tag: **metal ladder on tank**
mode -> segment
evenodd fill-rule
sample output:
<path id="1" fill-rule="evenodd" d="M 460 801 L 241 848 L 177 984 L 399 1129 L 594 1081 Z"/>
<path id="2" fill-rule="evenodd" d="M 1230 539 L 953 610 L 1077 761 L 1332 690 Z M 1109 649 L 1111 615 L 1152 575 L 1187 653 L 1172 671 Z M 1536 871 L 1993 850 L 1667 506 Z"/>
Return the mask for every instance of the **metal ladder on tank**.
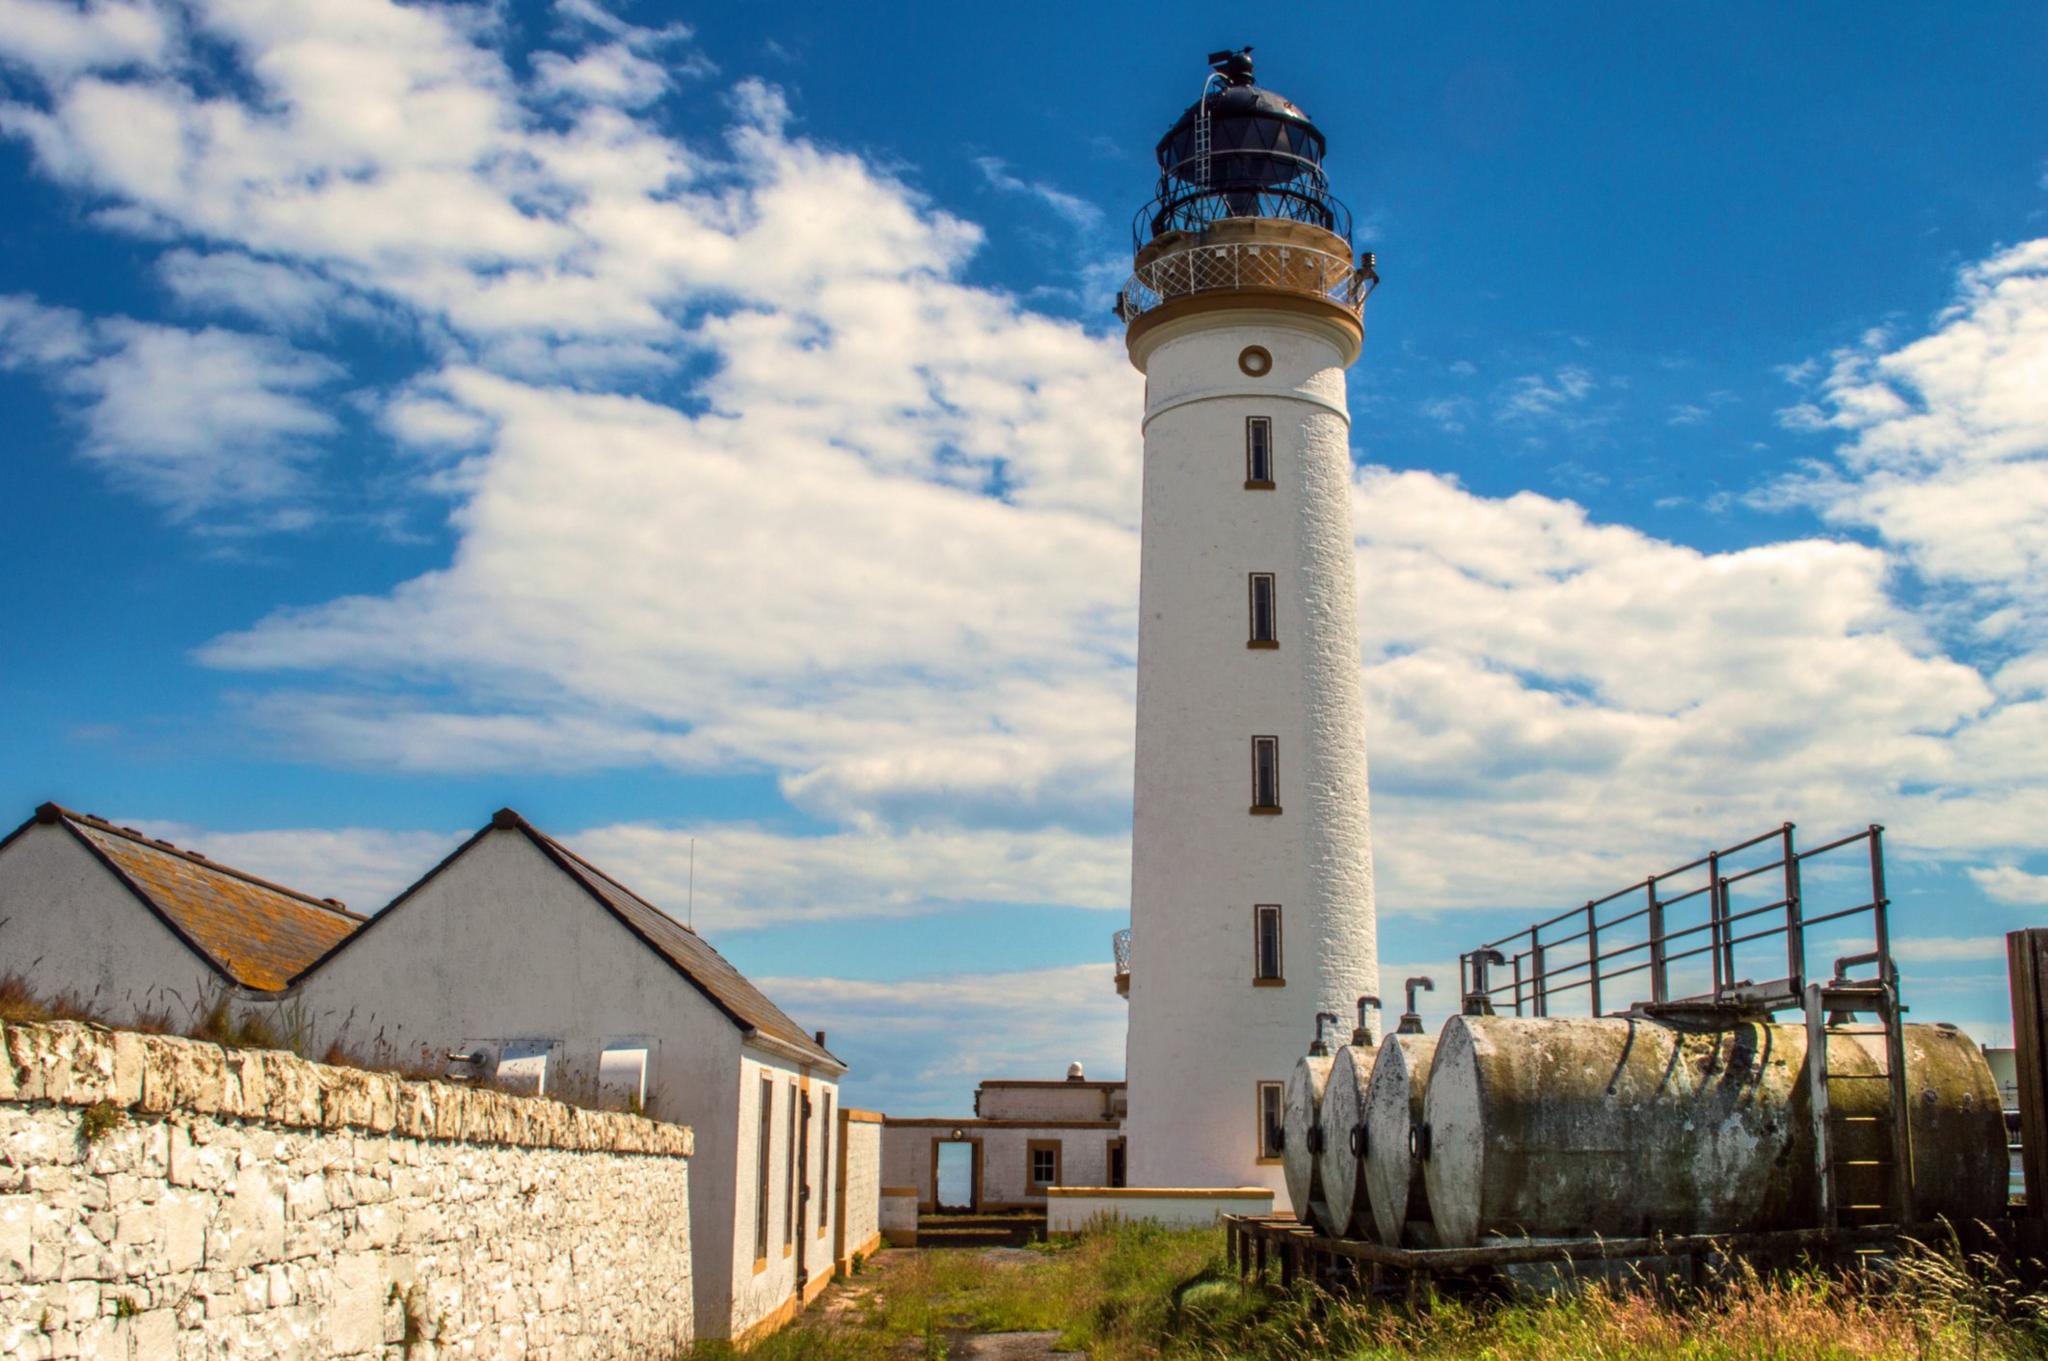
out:
<path id="1" fill-rule="evenodd" d="M 1807 1037 L 1807 1076 L 1813 1122 L 1818 1223 L 1827 1230 L 1876 1224 L 1912 1225 L 1916 1219 L 1908 1084 L 1896 976 L 1882 942 L 1878 950 L 1837 960 L 1833 980 L 1806 985 L 1803 996 Z M 1830 1034 L 1839 1039 L 1858 1034 L 1883 1036 L 1884 1072 L 1839 1071 L 1830 1062 Z M 1882 1115 L 1835 1115 L 1831 1095 L 1838 1085 L 1877 1081 L 1888 1084 L 1888 1111 Z M 1849 979 L 1848 969 L 1875 964 L 1877 978 Z M 1857 1016 L 1873 1017 L 1874 1023 L 1856 1024 Z"/>

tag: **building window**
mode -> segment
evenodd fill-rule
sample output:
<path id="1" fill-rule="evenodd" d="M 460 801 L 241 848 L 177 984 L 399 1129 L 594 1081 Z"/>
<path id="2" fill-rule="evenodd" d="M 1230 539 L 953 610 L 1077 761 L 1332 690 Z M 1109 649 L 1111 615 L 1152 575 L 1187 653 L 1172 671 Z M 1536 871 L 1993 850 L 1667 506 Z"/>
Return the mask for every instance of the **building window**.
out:
<path id="1" fill-rule="evenodd" d="M 1249 489 L 1272 489 L 1274 485 L 1271 422 L 1269 417 L 1248 417 L 1246 423 L 1247 469 L 1245 487 Z"/>
<path id="2" fill-rule="evenodd" d="M 820 1186 L 820 1209 L 818 1221 L 818 1232 L 821 1236 L 825 1233 L 834 1204 L 832 1197 L 833 1151 L 833 1095 L 829 1092 L 823 1096 L 823 1120 L 820 1137 L 822 1170 L 818 1179 Z"/>
<path id="3" fill-rule="evenodd" d="M 1257 1137 L 1258 1157 L 1260 1161 L 1277 1162 L 1282 1158 L 1283 1111 L 1284 1089 L 1282 1082 L 1266 1081 L 1257 1083 L 1258 1132 Z"/>
<path id="4" fill-rule="evenodd" d="M 1275 576 L 1269 573 L 1254 573 L 1249 575 L 1249 630 L 1248 647 L 1267 648 L 1277 647 L 1275 587 Z"/>
<path id="5" fill-rule="evenodd" d="M 1268 904 L 1255 906 L 1255 966 L 1254 981 L 1260 983 L 1278 983 L 1283 980 L 1282 959 L 1281 910 L 1279 905 Z"/>
<path id="6" fill-rule="evenodd" d="M 799 1094 L 795 1084 L 790 1084 L 789 1092 L 787 1189 L 785 1255 L 793 1250 L 797 1237 L 798 1228 L 797 1205 L 799 1144 L 798 1123 Z"/>
<path id="7" fill-rule="evenodd" d="M 773 1080 L 762 1078 L 759 1091 L 757 1189 L 755 1255 L 757 1261 L 765 1261 L 769 1253 L 769 1227 L 773 1117 Z"/>
<path id="8" fill-rule="evenodd" d="M 1046 1187 L 1060 1185 L 1061 1142 L 1033 1140 L 1027 1143 L 1029 1187 L 1032 1192 L 1040 1192 Z"/>
<path id="9" fill-rule="evenodd" d="M 1257 736 L 1252 739 L 1252 812 L 1256 814 L 1272 814 L 1280 812 L 1277 769 L 1277 736 Z"/>

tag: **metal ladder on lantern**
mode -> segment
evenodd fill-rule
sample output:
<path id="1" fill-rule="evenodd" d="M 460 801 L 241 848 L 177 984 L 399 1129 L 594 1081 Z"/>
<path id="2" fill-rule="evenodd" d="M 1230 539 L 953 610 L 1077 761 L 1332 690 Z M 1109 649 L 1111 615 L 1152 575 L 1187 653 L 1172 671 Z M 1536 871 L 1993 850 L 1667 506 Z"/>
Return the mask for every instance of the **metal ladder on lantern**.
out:
<path id="1" fill-rule="evenodd" d="M 1897 982 L 1888 951 L 1881 941 L 1879 950 L 1837 960 L 1834 979 L 1805 987 L 1806 1071 L 1813 1123 L 1818 1224 L 1829 1229 L 1880 1224 L 1911 1225 L 1916 1219 L 1908 1081 Z M 1831 1061 L 1831 1047 L 1858 1035 L 1882 1038 L 1883 1071 L 1879 1072 L 1839 1068 Z M 1881 1107 L 1859 1097 L 1862 1084 L 1885 1082 L 1887 1096 Z M 1876 965 L 1876 978 L 1848 979 L 1848 969 Z"/>

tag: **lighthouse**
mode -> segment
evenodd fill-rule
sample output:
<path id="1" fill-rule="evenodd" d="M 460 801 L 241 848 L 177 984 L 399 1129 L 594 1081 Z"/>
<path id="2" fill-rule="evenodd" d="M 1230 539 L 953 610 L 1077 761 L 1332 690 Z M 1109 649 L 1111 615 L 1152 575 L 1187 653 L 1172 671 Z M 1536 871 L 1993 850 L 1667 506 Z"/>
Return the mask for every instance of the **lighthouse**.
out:
<path id="1" fill-rule="evenodd" d="M 1354 260 L 1348 211 L 1328 190 L 1324 134 L 1289 100 L 1256 84 L 1249 50 L 1215 54 L 1200 95 L 1157 144 L 1158 193 L 1136 218 L 1134 274 L 1118 301 L 1131 361 L 1146 376 L 1131 929 L 1119 942 L 1118 984 L 1128 997 L 1126 1154 L 1129 1185 L 1144 1187 L 1270 1186 L 1287 1206 L 1277 1134 L 1285 1082 L 1325 1011 L 1350 1019 L 1378 984 L 1345 372 L 1361 353 L 1363 302 L 1377 280 L 1370 256 Z"/>

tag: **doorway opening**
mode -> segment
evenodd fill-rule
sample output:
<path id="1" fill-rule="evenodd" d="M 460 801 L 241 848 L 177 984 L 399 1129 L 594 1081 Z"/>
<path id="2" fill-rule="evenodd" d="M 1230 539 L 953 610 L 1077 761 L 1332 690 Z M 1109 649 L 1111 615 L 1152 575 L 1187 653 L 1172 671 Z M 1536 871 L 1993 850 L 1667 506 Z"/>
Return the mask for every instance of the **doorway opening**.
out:
<path id="1" fill-rule="evenodd" d="M 962 1139 L 935 1141 L 935 1209 L 941 1213 L 971 1213 L 979 1208 L 979 1147 L 976 1141 Z"/>

